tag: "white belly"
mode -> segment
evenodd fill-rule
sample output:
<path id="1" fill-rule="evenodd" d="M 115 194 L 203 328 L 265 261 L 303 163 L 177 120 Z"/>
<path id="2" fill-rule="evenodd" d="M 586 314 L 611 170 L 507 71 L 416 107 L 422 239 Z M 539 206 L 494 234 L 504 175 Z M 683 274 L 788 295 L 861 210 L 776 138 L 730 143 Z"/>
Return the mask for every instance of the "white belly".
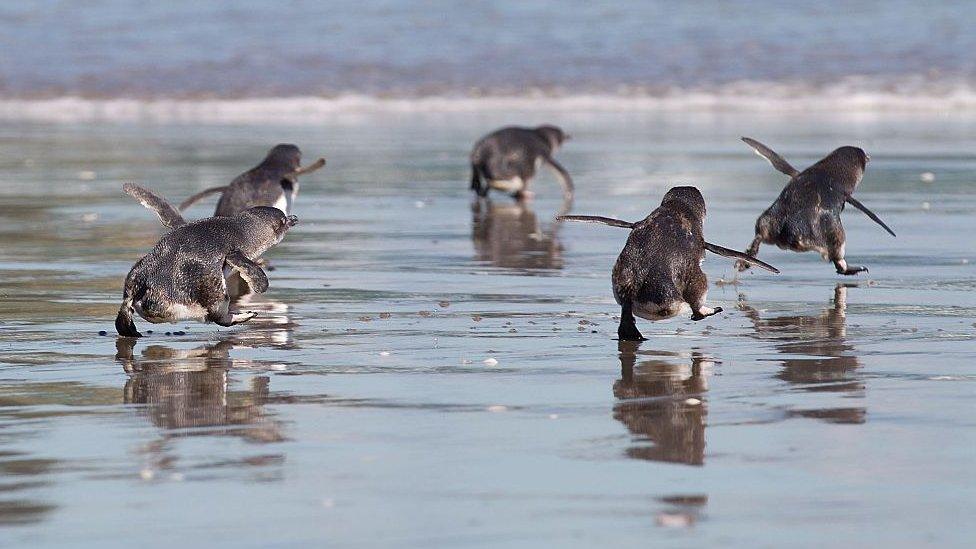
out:
<path id="1" fill-rule="evenodd" d="M 633 314 L 638 317 L 646 320 L 657 321 L 669 319 L 682 314 L 688 313 L 692 310 L 687 302 L 680 302 L 676 301 L 666 305 L 661 305 L 650 303 L 634 303 L 632 310 Z"/>
<path id="2" fill-rule="evenodd" d="M 523 190 L 525 184 L 521 177 L 515 177 L 508 180 L 493 180 L 489 182 L 489 186 L 494 189 L 505 192 L 517 192 Z"/>
<path id="3" fill-rule="evenodd" d="M 140 303 L 136 302 L 132 306 L 140 316 L 151 323 L 170 323 L 188 320 L 204 321 L 207 315 L 206 309 L 198 304 L 189 305 L 177 304 L 173 304 L 168 307 L 164 314 L 158 316 L 154 315 L 147 315 L 142 308 Z"/>
<path id="4" fill-rule="evenodd" d="M 287 194 L 283 193 L 274 204 L 274 207 L 280 210 L 287 215 L 289 212 L 290 201 Z"/>

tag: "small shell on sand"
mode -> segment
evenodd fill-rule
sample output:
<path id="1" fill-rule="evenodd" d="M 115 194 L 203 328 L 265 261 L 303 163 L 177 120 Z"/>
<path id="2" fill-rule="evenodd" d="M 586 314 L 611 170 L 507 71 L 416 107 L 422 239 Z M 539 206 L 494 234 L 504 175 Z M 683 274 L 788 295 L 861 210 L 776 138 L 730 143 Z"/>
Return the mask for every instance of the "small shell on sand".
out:
<path id="1" fill-rule="evenodd" d="M 695 522 L 694 517 L 687 513 L 669 513 L 664 512 L 656 514 L 655 521 L 658 526 L 669 528 L 686 528 L 692 526 Z"/>

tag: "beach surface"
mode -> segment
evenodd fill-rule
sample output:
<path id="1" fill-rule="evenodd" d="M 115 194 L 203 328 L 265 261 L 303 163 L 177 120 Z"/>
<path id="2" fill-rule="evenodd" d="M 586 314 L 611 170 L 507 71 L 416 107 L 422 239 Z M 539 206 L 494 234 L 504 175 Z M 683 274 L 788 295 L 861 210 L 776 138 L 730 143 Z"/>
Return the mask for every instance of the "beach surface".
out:
<path id="1" fill-rule="evenodd" d="M 165 123 L 122 120 L 50 123 L 9 120 L 0 132 L 0 539 L 31 547 L 77 546 L 169 546 L 205 541 L 208 546 L 640 546 L 663 541 L 686 546 L 964 546 L 973 540 L 976 369 L 976 193 L 976 114 L 863 113 L 488 111 L 455 112 L 359 112 L 284 123 Z M 843 278 L 817 256 L 764 247 L 759 255 L 783 273 L 745 272 L 735 284 L 730 260 L 708 255 L 709 301 L 725 311 L 704 321 L 638 322 L 648 342 L 619 344 L 608 273 L 628 234 L 619 228 L 553 222 L 562 206 L 557 182 L 547 173 L 533 183 L 536 200 L 522 206 L 501 195 L 476 208 L 468 188 L 468 148 L 486 131 L 510 123 L 558 123 L 574 136 L 557 155 L 578 183 L 573 212 L 638 220 L 654 209 L 669 186 L 688 183 L 702 190 L 708 206 L 704 235 L 713 243 L 744 249 L 756 219 L 787 181 L 737 139 L 744 134 L 765 142 L 801 168 L 842 144 L 862 146 L 872 158 L 856 196 L 895 229 L 895 239 L 854 209 L 844 212 L 849 262 L 868 265 L 870 273 Z M 307 161 L 325 155 L 327 168 L 304 178 L 295 210 L 301 221 L 271 253 L 270 290 L 239 305 L 261 315 L 248 324 L 228 329 L 203 324 L 137 325 L 154 333 L 134 343 L 113 336 L 124 275 L 164 230 L 153 215 L 120 191 L 126 180 L 144 185 L 175 202 L 203 188 L 223 184 L 258 161 L 278 141 L 299 144 Z M 188 218 L 210 215 L 211 201 L 189 209 Z"/>

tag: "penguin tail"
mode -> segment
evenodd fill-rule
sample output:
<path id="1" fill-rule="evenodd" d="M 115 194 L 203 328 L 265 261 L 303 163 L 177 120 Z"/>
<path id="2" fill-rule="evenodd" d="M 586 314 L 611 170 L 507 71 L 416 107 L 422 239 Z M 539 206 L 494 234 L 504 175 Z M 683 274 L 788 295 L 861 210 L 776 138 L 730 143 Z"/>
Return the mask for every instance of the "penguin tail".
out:
<path id="1" fill-rule="evenodd" d="M 142 335 L 136 328 L 132 315 L 134 311 L 132 304 L 131 298 L 126 298 L 123 301 L 116 319 L 115 324 L 118 334 L 124 337 L 142 337 Z"/>

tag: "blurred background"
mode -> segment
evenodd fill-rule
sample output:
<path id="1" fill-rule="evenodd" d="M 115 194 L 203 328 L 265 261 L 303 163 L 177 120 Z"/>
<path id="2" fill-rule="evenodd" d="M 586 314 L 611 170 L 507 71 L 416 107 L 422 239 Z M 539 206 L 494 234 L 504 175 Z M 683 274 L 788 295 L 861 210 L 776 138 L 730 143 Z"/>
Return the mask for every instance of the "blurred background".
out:
<path id="1" fill-rule="evenodd" d="M 239 103 L 223 117 L 292 114 L 298 116 L 332 108 L 354 109 L 377 100 L 448 98 L 450 108 L 485 108 L 491 102 L 467 103 L 466 98 L 538 99 L 524 104 L 535 107 L 614 108 L 752 107 L 769 108 L 925 108 L 975 107 L 976 34 L 970 31 L 976 8 L 968 1 L 821 1 L 698 2 L 474 1 L 271 1 L 224 2 L 95 0 L 72 2 L 34 0 L 0 5 L 0 98 L 26 100 L 67 98 L 152 100 L 261 99 L 266 102 Z M 175 116 L 172 106 L 152 108 L 140 103 L 92 112 L 86 102 L 32 109 L 29 104 L 5 102 L 0 112 L 7 117 Z M 576 100 L 553 104 L 538 97 Z M 398 108 L 424 108 L 424 104 L 402 105 Z M 303 98 L 269 103 L 272 98 Z"/>

